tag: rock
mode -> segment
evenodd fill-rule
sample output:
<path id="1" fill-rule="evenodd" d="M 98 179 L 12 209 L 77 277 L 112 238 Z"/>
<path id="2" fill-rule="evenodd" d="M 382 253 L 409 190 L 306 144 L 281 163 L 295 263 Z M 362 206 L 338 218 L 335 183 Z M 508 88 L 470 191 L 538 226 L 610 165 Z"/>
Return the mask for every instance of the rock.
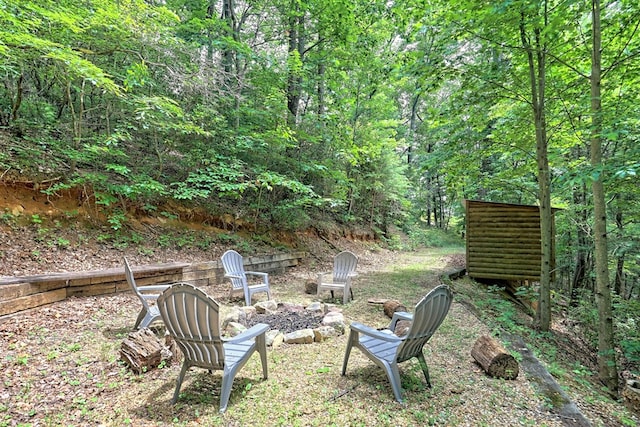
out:
<path id="1" fill-rule="evenodd" d="M 247 317 L 246 312 L 234 306 L 231 311 L 226 315 L 222 322 L 221 326 L 222 330 L 226 330 L 230 323 L 238 323 L 246 325 Z"/>
<path id="2" fill-rule="evenodd" d="M 330 337 L 338 336 L 344 334 L 344 329 L 341 333 L 338 329 L 333 326 L 329 326 L 325 325 L 326 326 L 321 326 L 317 328 L 313 329 L 314 333 L 314 342 L 321 342 L 325 340 Z"/>
<path id="3" fill-rule="evenodd" d="M 11 210 L 11 214 L 14 216 L 20 216 L 24 211 L 25 210 L 23 206 L 21 205 L 15 205 Z"/>
<path id="4" fill-rule="evenodd" d="M 280 333 L 278 333 L 274 338 L 272 342 L 272 348 L 275 348 L 273 349 L 280 347 L 284 342 L 284 338 L 285 338 L 284 334 Z"/>
<path id="5" fill-rule="evenodd" d="M 344 324 L 344 317 L 342 313 L 337 311 L 329 311 L 324 317 L 322 321 L 322 325 L 334 326 L 332 325 L 337 324 L 341 323 Z"/>
<path id="6" fill-rule="evenodd" d="M 325 304 L 325 314 L 331 312 L 342 312 L 342 307 L 335 304 Z"/>
<path id="7" fill-rule="evenodd" d="M 252 318 L 257 314 L 257 309 L 253 306 L 245 306 L 238 309 L 243 312 L 245 316 L 245 320 L 239 323 L 243 323 Z"/>
<path id="8" fill-rule="evenodd" d="M 275 348 L 279 347 L 283 342 L 284 340 L 284 336 L 280 331 L 276 329 L 273 329 L 266 332 L 266 345 Z"/>
<path id="9" fill-rule="evenodd" d="M 324 304 L 323 304 L 319 302 L 314 302 L 310 304 L 306 307 L 307 311 L 315 313 L 324 313 L 325 307 L 324 309 Z"/>
<path id="10" fill-rule="evenodd" d="M 247 330 L 246 326 L 243 324 L 235 322 L 230 322 L 225 329 L 228 334 L 232 337 L 234 337 Z"/>
<path id="11" fill-rule="evenodd" d="M 309 344 L 314 342 L 315 335 L 313 329 L 303 329 L 289 333 L 284 336 L 284 342 L 288 344 Z"/>
<path id="12" fill-rule="evenodd" d="M 276 312 L 278 308 L 278 306 L 276 302 L 272 300 L 267 300 L 269 301 L 262 301 L 255 304 L 254 304 L 257 314 L 271 314 Z"/>
<path id="13" fill-rule="evenodd" d="M 340 334 L 344 334 L 346 327 L 343 314 L 338 311 L 331 311 L 325 315 L 323 319 L 321 324 L 324 326 L 330 326 L 334 328 Z"/>
<path id="14" fill-rule="evenodd" d="M 304 306 L 297 304 L 283 302 L 278 304 L 278 311 L 287 312 L 301 312 L 305 310 Z"/>

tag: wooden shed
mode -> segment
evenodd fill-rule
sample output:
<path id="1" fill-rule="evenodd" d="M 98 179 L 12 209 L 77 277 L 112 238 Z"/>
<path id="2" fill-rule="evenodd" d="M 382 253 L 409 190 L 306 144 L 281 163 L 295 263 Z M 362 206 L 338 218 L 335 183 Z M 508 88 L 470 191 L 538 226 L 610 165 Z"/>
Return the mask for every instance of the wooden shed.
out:
<path id="1" fill-rule="evenodd" d="M 475 278 L 512 280 L 531 280 L 536 281 L 540 279 L 541 261 L 541 247 L 540 214 L 538 206 L 520 205 L 469 200 L 465 200 L 466 216 L 466 263 L 468 276 Z M 551 269 L 555 268 L 555 245 L 552 240 L 552 250 Z M 555 237 L 555 223 L 552 214 L 552 233 Z"/>

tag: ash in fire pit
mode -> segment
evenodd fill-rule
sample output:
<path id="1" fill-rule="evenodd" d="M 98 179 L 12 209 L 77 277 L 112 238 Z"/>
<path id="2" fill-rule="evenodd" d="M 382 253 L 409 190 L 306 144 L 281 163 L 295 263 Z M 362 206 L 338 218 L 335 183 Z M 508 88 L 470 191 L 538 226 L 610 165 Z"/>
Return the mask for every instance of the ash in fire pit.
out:
<path id="1" fill-rule="evenodd" d="M 276 329 L 285 334 L 303 329 L 313 329 L 319 326 L 324 318 L 323 314 L 304 310 L 305 311 L 280 311 L 270 314 L 256 314 L 247 320 L 247 328 L 259 323 L 264 323 L 270 325 L 272 329 Z"/>

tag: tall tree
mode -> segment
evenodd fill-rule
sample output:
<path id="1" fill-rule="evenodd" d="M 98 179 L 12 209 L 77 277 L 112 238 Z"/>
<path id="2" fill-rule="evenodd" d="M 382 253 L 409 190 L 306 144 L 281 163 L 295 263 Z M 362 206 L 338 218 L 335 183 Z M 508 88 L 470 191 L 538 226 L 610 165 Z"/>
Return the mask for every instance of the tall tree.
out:
<path id="1" fill-rule="evenodd" d="M 547 1 L 544 0 L 540 11 L 528 7 L 525 3 L 520 11 L 521 16 L 519 25 L 521 42 L 526 54 L 529 73 L 530 92 L 536 143 L 536 158 L 538 170 L 537 176 L 539 187 L 541 246 L 541 259 L 540 282 L 537 315 L 538 327 L 544 331 L 548 331 L 550 327 L 551 317 L 550 297 L 551 293 L 551 262 L 553 237 L 552 222 L 551 191 L 551 182 L 548 157 L 548 143 L 545 106 L 546 100 L 547 47 L 546 36 L 542 34 L 549 31 Z"/>
<path id="2" fill-rule="evenodd" d="M 590 80 L 591 86 L 591 163 L 595 173 L 592 185 L 594 204 L 594 215 L 596 294 L 599 318 L 598 339 L 598 358 L 599 378 L 613 395 L 617 395 L 618 385 L 617 367 L 614 340 L 612 306 L 609 273 L 607 239 L 607 218 L 604 185 L 604 173 L 602 154 L 602 129 L 601 76 L 602 69 L 601 62 L 601 16 L 600 0 L 592 0 L 592 59 Z"/>

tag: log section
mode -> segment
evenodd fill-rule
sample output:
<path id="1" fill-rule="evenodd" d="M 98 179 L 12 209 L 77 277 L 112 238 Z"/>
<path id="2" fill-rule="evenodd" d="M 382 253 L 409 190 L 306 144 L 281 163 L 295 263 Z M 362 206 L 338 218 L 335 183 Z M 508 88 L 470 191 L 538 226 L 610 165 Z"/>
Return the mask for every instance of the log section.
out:
<path id="1" fill-rule="evenodd" d="M 407 310 L 405 306 L 400 302 L 396 300 L 388 300 L 383 303 L 383 310 L 386 316 L 387 316 L 392 319 L 394 313 L 397 312 L 406 312 Z"/>
<path id="2" fill-rule="evenodd" d="M 491 377 L 507 379 L 516 379 L 519 372 L 519 367 L 518 363 L 513 356 L 508 353 L 501 344 L 489 336 L 483 335 L 476 342 L 471 351 L 471 355 L 485 371 Z"/>
<path id="3" fill-rule="evenodd" d="M 120 355 L 122 361 L 126 363 L 135 374 L 141 374 L 160 365 L 162 361 L 170 362 L 174 356 L 169 348 L 158 339 L 149 328 L 144 328 L 136 331 L 131 332 L 121 345 Z"/>

